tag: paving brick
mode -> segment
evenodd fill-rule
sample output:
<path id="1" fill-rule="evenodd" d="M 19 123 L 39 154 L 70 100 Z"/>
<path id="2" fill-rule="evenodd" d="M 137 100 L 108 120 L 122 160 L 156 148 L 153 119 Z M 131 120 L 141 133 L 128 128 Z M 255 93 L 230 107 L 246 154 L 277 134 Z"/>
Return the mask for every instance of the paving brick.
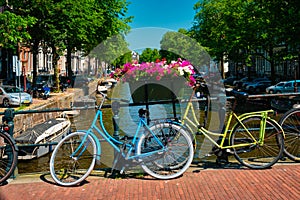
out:
<path id="1" fill-rule="evenodd" d="M 165 199 L 223 199 L 273 199 L 271 200 L 282 199 L 296 200 L 300 199 L 300 164 L 295 163 L 293 164 L 278 164 L 267 170 L 233 169 L 212 169 L 190 170 L 181 177 L 173 180 L 156 180 L 148 177 L 140 178 L 134 178 L 130 177 L 121 179 L 113 179 L 102 177 L 89 177 L 85 183 L 79 186 L 73 187 L 63 187 L 56 185 L 49 176 L 47 180 L 40 178 L 25 178 L 21 176 L 0 187 L 0 200 L 13 200 L 17 199 L 30 200 L 44 200 L 53 199 L 57 200 L 78 199 L 103 199 L 107 200 L 138 199 L 152 200 Z"/>

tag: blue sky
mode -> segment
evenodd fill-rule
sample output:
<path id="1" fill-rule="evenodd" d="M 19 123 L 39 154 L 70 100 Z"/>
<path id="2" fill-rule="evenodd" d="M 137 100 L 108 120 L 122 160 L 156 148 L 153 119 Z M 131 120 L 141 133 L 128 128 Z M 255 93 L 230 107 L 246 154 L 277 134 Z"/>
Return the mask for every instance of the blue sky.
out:
<path id="1" fill-rule="evenodd" d="M 181 28 L 189 29 L 192 25 L 193 19 L 195 15 L 195 11 L 193 9 L 194 4 L 199 0 L 127 0 L 131 3 L 128 8 L 128 15 L 134 16 L 133 23 L 129 24 L 133 28 L 150 27 L 154 27 L 167 28 L 176 31 Z"/>
<path id="2" fill-rule="evenodd" d="M 139 51 L 145 48 L 155 48 L 159 49 L 160 43 L 159 43 L 164 33 L 168 31 L 176 31 L 180 28 L 188 29 L 192 27 L 193 19 L 195 15 L 195 12 L 193 8 L 194 4 L 199 0 L 127 0 L 132 3 L 128 7 L 128 16 L 134 16 L 133 22 L 129 24 L 131 28 L 131 32 L 126 38 L 127 42 L 129 42 L 129 48 L 132 50 Z"/>

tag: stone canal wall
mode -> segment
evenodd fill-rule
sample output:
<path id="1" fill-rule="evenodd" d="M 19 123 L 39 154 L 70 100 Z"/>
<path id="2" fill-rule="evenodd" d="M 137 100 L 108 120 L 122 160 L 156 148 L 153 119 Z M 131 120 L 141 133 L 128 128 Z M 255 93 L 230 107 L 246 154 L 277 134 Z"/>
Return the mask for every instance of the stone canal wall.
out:
<path id="1" fill-rule="evenodd" d="M 38 99 L 34 99 L 35 102 L 23 110 L 31 110 L 36 111 L 56 109 L 70 108 L 71 103 L 82 97 L 86 96 L 87 94 L 91 96 L 95 94 L 95 90 L 97 85 L 97 81 L 92 81 L 88 86 L 88 88 L 69 88 L 66 92 L 62 93 L 53 93 L 49 99 L 45 100 Z M 43 122 L 48 119 L 57 117 L 61 115 L 61 112 L 45 112 L 41 113 L 18 114 L 16 114 L 14 118 L 14 138 L 23 131 L 30 127 L 32 127 L 38 124 Z M 1 120 L 2 122 L 2 115 Z"/>
<path id="2" fill-rule="evenodd" d="M 14 133 L 16 137 L 21 131 L 25 131 L 27 128 L 32 127 L 38 124 L 43 122 L 48 119 L 57 117 L 62 114 L 60 113 L 62 112 L 46 112 L 42 113 L 38 113 L 20 114 L 16 114 L 14 118 Z M 37 106 L 29 109 L 29 110 L 38 111 L 57 108 L 61 109 L 66 108 L 70 108 L 70 103 L 73 101 L 74 95 L 73 93 L 66 93 L 68 94 L 58 95 L 56 96 L 52 99 L 43 103 L 43 105 Z"/>

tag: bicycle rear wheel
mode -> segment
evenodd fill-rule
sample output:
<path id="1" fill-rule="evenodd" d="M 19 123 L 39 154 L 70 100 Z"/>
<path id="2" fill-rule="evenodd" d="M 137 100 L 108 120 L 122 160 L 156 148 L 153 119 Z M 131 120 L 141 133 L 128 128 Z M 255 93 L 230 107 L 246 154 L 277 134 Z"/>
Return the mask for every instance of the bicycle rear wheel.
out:
<path id="1" fill-rule="evenodd" d="M 137 154 L 142 162 L 141 166 L 145 172 L 154 177 L 158 179 L 170 179 L 178 177 L 182 175 L 189 167 L 193 159 L 194 154 L 194 150 L 192 141 L 190 136 L 180 127 L 176 125 L 168 123 L 162 123 L 154 125 L 150 128 L 151 132 L 148 132 L 141 137 L 138 143 L 137 150 Z M 157 139 L 165 146 L 163 147 L 158 143 Z M 153 135 L 153 133 L 157 138 L 156 140 Z"/>
<path id="2" fill-rule="evenodd" d="M 0 132 L 0 184 L 2 184 L 12 175 L 17 164 L 17 160 L 18 154 L 17 149 L 13 140 L 10 136 L 10 135 L 5 132 L 1 131 Z"/>
<path id="3" fill-rule="evenodd" d="M 94 139 L 89 135 L 85 138 L 86 132 L 74 132 L 62 139 L 55 148 L 51 156 L 50 163 L 50 172 L 52 177 L 54 181 L 60 185 L 65 186 L 71 186 L 76 185 L 85 180 L 90 173 L 93 169 L 95 164 L 96 154 L 96 145 Z"/>
<path id="4" fill-rule="evenodd" d="M 283 151 L 284 147 L 283 134 L 279 126 L 271 120 L 267 118 L 266 124 L 264 140 L 262 142 L 260 139 L 260 129 L 262 117 L 252 117 L 242 120 L 243 126 L 241 124 L 237 124 L 234 129 L 231 136 L 230 140 L 232 145 L 243 145 L 242 147 L 233 147 L 235 158 L 243 165 L 253 169 L 263 169 L 268 168 L 275 164 L 282 156 Z M 254 137 L 257 142 L 256 144 L 252 137 Z M 244 129 L 246 128 L 251 134 L 251 135 Z"/>
<path id="5" fill-rule="evenodd" d="M 295 108 L 295 109 L 290 110 L 283 115 L 279 121 L 279 123 L 282 127 L 284 131 L 285 135 L 285 137 L 284 144 L 285 142 L 284 154 L 290 159 L 297 162 L 300 162 L 300 109 Z"/>

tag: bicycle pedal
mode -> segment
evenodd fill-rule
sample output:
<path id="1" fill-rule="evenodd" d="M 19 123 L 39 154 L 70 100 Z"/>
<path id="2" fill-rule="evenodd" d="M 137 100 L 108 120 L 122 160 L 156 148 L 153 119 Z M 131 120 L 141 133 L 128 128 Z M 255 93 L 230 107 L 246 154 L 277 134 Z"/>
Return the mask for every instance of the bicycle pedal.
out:
<path id="1" fill-rule="evenodd" d="M 203 133 L 198 131 L 197 130 L 196 135 L 203 135 Z"/>
<path id="2" fill-rule="evenodd" d="M 233 151 L 230 149 L 226 149 L 226 153 L 233 155 L 234 155 L 234 151 Z"/>

